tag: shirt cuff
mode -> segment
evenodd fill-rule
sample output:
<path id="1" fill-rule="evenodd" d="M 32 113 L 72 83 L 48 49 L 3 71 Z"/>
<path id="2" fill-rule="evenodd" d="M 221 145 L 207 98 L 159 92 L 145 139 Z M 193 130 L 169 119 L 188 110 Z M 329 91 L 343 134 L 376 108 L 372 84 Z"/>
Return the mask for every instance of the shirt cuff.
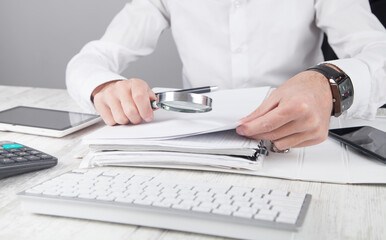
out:
<path id="1" fill-rule="evenodd" d="M 89 80 L 84 82 L 88 84 L 83 86 L 84 91 L 81 91 L 83 95 L 83 96 L 80 97 L 83 99 L 87 99 L 86 103 L 85 101 L 86 106 L 85 107 L 90 110 L 96 112 L 95 106 L 91 100 L 91 96 L 93 91 L 99 86 L 105 83 L 117 80 L 121 80 L 126 79 L 126 78 L 118 74 L 116 74 L 112 72 L 106 72 L 100 73 L 101 72 L 94 74 L 87 79 Z"/>
<path id="2" fill-rule="evenodd" d="M 354 97 L 352 106 L 349 108 L 344 116 L 348 118 L 355 118 L 370 119 L 375 116 L 376 112 L 369 108 L 370 103 L 371 83 L 369 80 L 371 78 L 368 67 L 364 63 L 357 59 L 351 58 L 349 59 L 342 59 L 324 62 L 322 63 L 328 63 L 336 66 L 346 73 L 350 78 L 352 82 L 354 91 Z"/>

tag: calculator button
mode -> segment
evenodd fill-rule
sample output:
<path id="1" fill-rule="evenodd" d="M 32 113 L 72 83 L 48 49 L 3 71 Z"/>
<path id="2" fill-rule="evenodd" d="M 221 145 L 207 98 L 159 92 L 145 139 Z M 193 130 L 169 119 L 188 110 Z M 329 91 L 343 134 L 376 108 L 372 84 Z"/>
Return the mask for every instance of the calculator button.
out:
<path id="1" fill-rule="evenodd" d="M 9 158 L 0 158 L 0 163 L 5 164 L 14 163 L 14 160 L 13 160 Z"/>
<path id="2" fill-rule="evenodd" d="M 7 151 L 11 153 L 20 152 L 20 150 L 16 149 L 7 149 Z"/>
<path id="3" fill-rule="evenodd" d="M 28 151 L 29 154 L 37 154 L 41 153 L 41 152 L 34 150 Z"/>
<path id="4" fill-rule="evenodd" d="M 15 153 L 16 154 L 19 156 L 24 156 L 29 155 L 29 154 L 25 152 L 20 151 Z"/>
<path id="5" fill-rule="evenodd" d="M 8 158 L 13 157 L 17 157 L 17 155 L 10 153 L 5 153 L 7 154 L 3 154 L 1 155 Z"/>
<path id="6" fill-rule="evenodd" d="M 25 147 L 19 148 L 19 149 L 23 151 L 29 151 L 34 150 L 34 149 L 27 147 L 23 146 Z"/>
<path id="7" fill-rule="evenodd" d="M 4 153 L 8 153 L 6 150 L 0 149 L 0 154 Z"/>
<path id="8" fill-rule="evenodd" d="M 29 156 L 25 156 L 25 159 L 32 160 L 38 160 L 42 159 L 36 156 L 30 155 Z"/>
<path id="9" fill-rule="evenodd" d="M 6 144 L 1 146 L 5 149 L 13 149 L 22 148 L 23 146 L 24 145 L 16 144 Z"/>
<path id="10" fill-rule="evenodd" d="M 51 159 L 52 157 L 52 156 L 45 154 L 39 154 L 37 155 L 36 156 L 43 159 Z"/>
<path id="11" fill-rule="evenodd" d="M 15 157 L 11 158 L 11 159 L 17 162 L 24 162 L 29 161 L 25 158 L 23 157 Z"/>

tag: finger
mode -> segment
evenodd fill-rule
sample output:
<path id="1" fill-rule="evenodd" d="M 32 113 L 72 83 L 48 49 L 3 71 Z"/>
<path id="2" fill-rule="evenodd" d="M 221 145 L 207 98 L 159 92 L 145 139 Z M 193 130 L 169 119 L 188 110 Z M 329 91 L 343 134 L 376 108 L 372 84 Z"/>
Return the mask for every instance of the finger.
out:
<path id="1" fill-rule="evenodd" d="M 125 94 L 121 99 L 121 104 L 124 112 L 127 117 L 131 123 L 136 124 L 138 124 L 142 122 L 142 119 L 135 104 L 133 99 L 132 99 L 131 95 L 127 94 Z"/>
<path id="2" fill-rule="evenodd" d="M 122 125 L 130 123 L 129 122 L 129 120 L 125 114 L 121 104 L 120 100 L 114 96 L 111 96 L 111 95 L 107 97 L 107 103 L 110 109 L 113 116 L 115 122 Z"/>
<path id="3" fill-rule="evenodd" d="M 297 148 L 310 146 L 318 144 L 324 141 L 323 139 L 315 139 L 311 140 L 305 141 L 299 144 L 292 147 L 293 148 Z"/>
<path id="4" fill-rule="evenodd" d="M 241 123 L 245 123 L 262 116 L 264 115 L 273 109 L 277 107 L 279 103 L 279 99 L 276 98 L 275 93 L 274 91 L 259 107 L 250 114 L 247 116 L 239 120 Z"/>
<path id="5" fill-rule="evenodd" d="M 265 133 L 270 133 L 288 123 L 298 118 L 302 115 L 296 111 L 292 109 L 294 109 L 291 105 L 291 103 L 287 103 L 279 106 L 270 111 L 264 115 L 260 117 L 248 122 L 243 124 L 236 129 L 239 134 L 247 136 L 252 136 Z"/>
<path id="6" fill-rule="evenodd" d="M 312 140 L 312 136 L 311 138 L 308 134 L 304 132 L 300 133 L 296 133 L 286 137 L 276 140 L 272 141 L 279 150 L 284 150 L 293 147 L 302 143 L 306 141 Z"/>
<path id="7" fill-rule="evenodd" d="M 304 131 L 303 124 L 299 121 L 291 121 L 282 126 L 270 132 L 268 132 L 254 135 L 251 137 L 255 139 L 270 140 L 272 141 L 277 140 L 283 138 L 290 135 Z"/>
<path id="8" fill-rule="evenodd" d="M 95 104 L 95 107 L 97 111 L 101 116 L 106 125 L 112 126 L 116 124 L 116 122 L 115 122 L 109 107 L 107 105 L 101 104 Z"/>
<path id="9" fill-rule="evenodd" d="M 149 88 L 147 84 L 145 82 L 141 81 L 135 81 L 133 82 L 132 93 L 132 97 L 140 115 L 145 121 L 149 122 L 153 120 L 153 111 L 150 103 Z M 154 98 L 155 100 L 155 95 L 153 95 Z"/>
<path id="10" fill-rule="evenodd" d="M 320 143 L 327 139 L 328 135 L 328 129 L 321 128 L 317 128 L 317 129 L 310 131 L 303 132 L 294 134 L 284 138 L 273 141 L 274 142 L 276 147 L 281 150 L 293 147 L 297 147 L 308 146 L 314 144 Z"/>
<path id="11" fill-rule="evenodd" d="M 282 126 L 270 132 L 263 133 L 254 135 L 253 138 L 256 139 L 273 140 L 277 140 L 290 135 L 297 133 L 308 131 L 312 131 L 315 129 L 323 127 L 323 124 L 321 123 L 321 119 L 311 116 L 305 115 L 304 117 L 298 118 L 285 124 Z M 327 124 L 324 128 L 328 128 Z"/>

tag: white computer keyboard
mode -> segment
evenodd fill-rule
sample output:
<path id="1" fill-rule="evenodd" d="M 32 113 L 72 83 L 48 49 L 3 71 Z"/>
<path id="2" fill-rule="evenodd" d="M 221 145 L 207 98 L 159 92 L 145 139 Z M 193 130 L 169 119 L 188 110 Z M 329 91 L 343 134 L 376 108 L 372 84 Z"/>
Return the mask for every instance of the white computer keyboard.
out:
<path id="1" fill-rule="evenodd" d="M 85 170 L 74 170 L 40 184 L 18 194 L 22 201 L 25 209 L 35 213 L 106 221 L 192 232 L 245 239 L 255 239 L 262 236 L 263 232 L 289 232 L 298 230 L 302 224 L 311 199 L 311 195 L 284 191 L 227 185 L 181 181 L 174 178 L 164 179 L 157 177 L 134 175 L 119 168 L 110 170 L 97 169 Z"/>

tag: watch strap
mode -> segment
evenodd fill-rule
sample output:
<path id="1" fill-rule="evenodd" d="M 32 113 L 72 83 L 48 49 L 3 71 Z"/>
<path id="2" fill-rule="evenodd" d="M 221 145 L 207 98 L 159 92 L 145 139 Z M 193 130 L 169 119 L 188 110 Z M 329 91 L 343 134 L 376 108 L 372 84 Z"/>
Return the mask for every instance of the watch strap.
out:
<path id="1" fill-rule="evenodd" d="M 320 73 L 324 75 L 327 79 L 329 83 L 331 92 L 332 94 L 332 103 L 333 105 L 331 115 L 337 117 L 341 115 L 342 111 L 341 103 L 340 94 L 338 87 L 338 81 L 346 76 L 345 74 L 334 69 L 328 66 L 321 64 L 314 66 L 307 69 L 308 70 L 315 71 Z"/>
<path id="2" fill-rule="evenodd" d="M 345 76 L 345 74 L 334 69 L 328 66 L 321 64 L 309 68 L 306 70 L 311 70 L 316 71 L 322 74 L 327 78 L 330 79 L 334 79 L 332 80 L 337 81 L 337 79 L 339 79 Z"/>

